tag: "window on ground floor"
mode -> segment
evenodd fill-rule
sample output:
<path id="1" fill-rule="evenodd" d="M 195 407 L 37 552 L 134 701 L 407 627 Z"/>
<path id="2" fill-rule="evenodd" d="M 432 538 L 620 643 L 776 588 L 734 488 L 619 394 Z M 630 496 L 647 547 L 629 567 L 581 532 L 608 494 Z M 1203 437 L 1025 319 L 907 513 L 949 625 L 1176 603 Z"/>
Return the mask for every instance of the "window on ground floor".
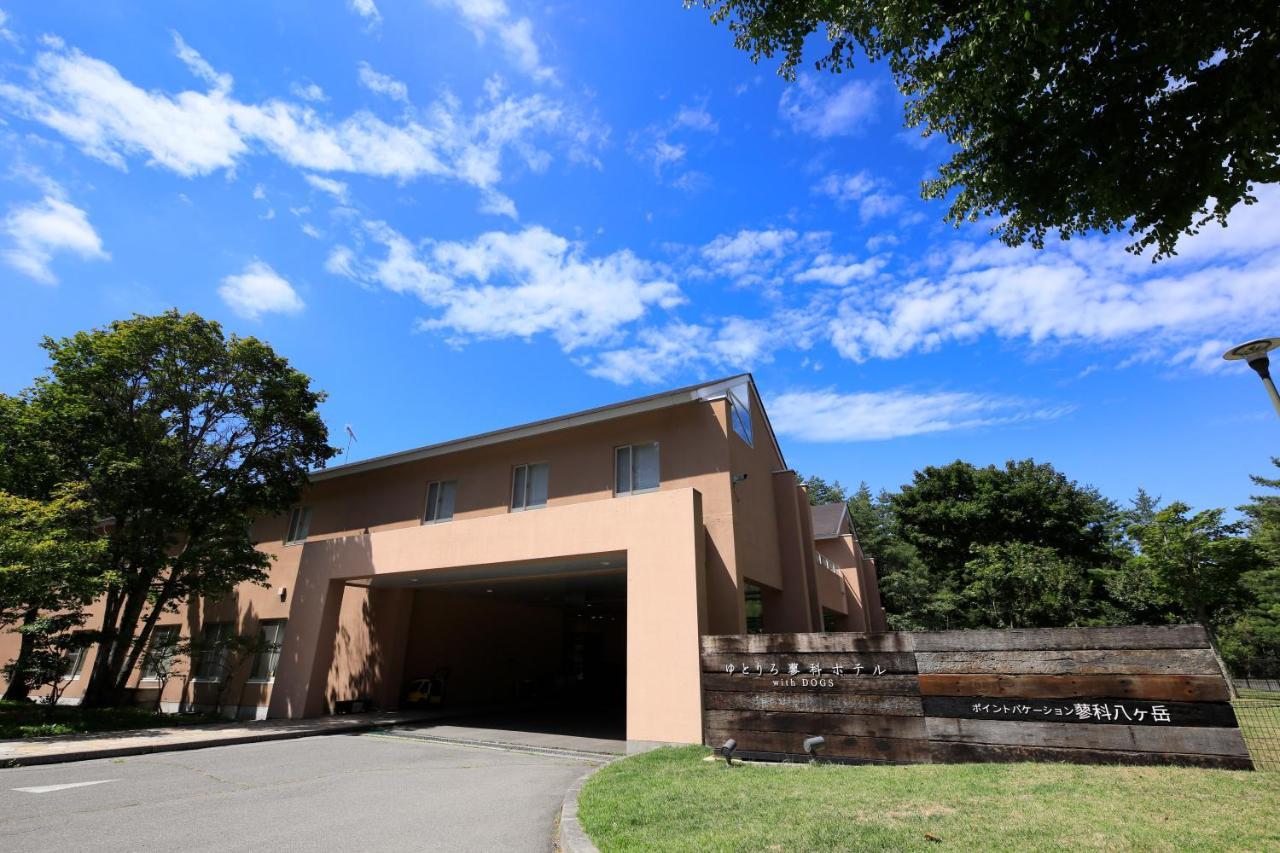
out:
<path id="1" fill-rule="evenodd" d="M 265 620 L 260 625 L 260 638 L 261 644 L 255 659 L 251 679 L 258 681 L 269 681 L 274 679 L 279 661 L 284 636 L 283 632 L 287 620 Z"/>
<path id="2" fill-rule="evenodd" d="M 159 625 L 154 628 L 149 648 L 143 659 L 142 674 L 143 679 L 158 680 L 162 677 L 168 678 L 171 671 L 179 636 L 179 625 Z"/>
<path id="3" fill-rule="evenodd" d="M 764 634 L 764 622 L 763 618 L 764 604 L 762 590 L 754 584 L 746 583 L 744 589 L 746 620 L 746 630 L 748 634 Z"/>
<path id="4" fill-rule="evenodd" d="M 68 649 L 66 656 L 69 662 L 64 679 L 73 680 L 80 677 L 90 644 L 87 640 L 88 634 L 84 632 L 74 632 L 73 637 L 73 645 Z"/>
<path id="5" fill-rule="evenodd" d="M 227 656 L 226 643 L 234 633 L 235 625 L 230 622 L 214 622 L 205 625 L 199 643 L 199 647 L 194 656 L 194 677 L 198 680 L 218 681 L 222 678 Z"/>
<path id="6" fill-rule="evenodd" d="M 823 629 L 826 632 L 839 631 L 837 621 L 840 615 L 835 612 L 824 608 L 822 611 Z"/>
<path id="7" fill-rule="evenodd" d="M 657 442 L 648 442 L 619 447 L 615 449 L 615 495 L 626 495 L 655 490 L 660 486 L 659 446 Z"/>

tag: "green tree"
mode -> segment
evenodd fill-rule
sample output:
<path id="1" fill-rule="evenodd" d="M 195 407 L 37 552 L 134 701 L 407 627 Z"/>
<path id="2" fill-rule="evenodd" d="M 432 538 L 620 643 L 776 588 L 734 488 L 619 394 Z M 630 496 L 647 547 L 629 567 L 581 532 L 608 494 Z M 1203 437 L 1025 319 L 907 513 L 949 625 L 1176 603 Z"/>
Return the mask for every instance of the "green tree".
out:
<path id="1" fill-rule="evenodd" d="M 44 414 L 47 439 L 71 477 L 88 484 L 90 498 L 100 517 L 110 519 L 106 559 L 110 574 L 104 591 L 100 644 L 84 699 L 89 706 L 113 703 L 143 654 L 159 615 L 190 596 L 223 594 L 241 582 L 264 582 L 269 560 L 248 538 L 251 520 L 282 512 L 297 499 L 309 471 L 334 455 L 317 408 L 324 396 L 310 387 L 309 379 L 257 338 L 225 337 L 218 323 L 172 311 L 156 316 L 140 316 L 43 344 L 52 362 L 47 374 L 38 378 L 28 397 Z"/>
<path id="2" fill-rule="evenodd" d="M 1149 586 L 1169 603 L 1175 617 L 1198 620 L 1213 635 L 1217 617 L 1236 612 L 1253 598 L 1243 580 L 1246 574 L 1265 566 L 1256 546 L 1243 536 L 1245 524 L 1224 522 L 1224 509 L 1210 509 L 1191 514 L 1190 506 L 1176 501 L 1157 513 L 1149 524 L 1135 526 L 1132 533 L 1141 551 L 1132 559 L 1132 571 L 1147 575 Z"/>
<path id="3" fill-rule="evenodd" d="M 51 615 L 41 615 L 22 624 L 17 630 L 22 639 L 23 653 L 3 667 L 3 671 L 10 684 L 22 683 L 28 691 L 47 686 L 47 714 L 51 717 L 60 697 L 68 684 L 67 678 L 75 653 L 87 647 L 91 638 L 84 632 L 72 631 L 84 622 L 82 611 L 74 611 Z M 26 699 L 25 693 L 20 699 Z"/>
<path id="4" fill-rule="evenodd" d="M 1057 627 L 1083 625 L 1094 613 L 1093 586 L 1088 567 L 1069 559 L 1064 559 L 1055 549 L 1018 541 L 974 546 L 973 556 L 966 566 L 967 585 L 962 593 L 966 603 L 973 611 L 971 621 L 996 628 Z"/>
<path id="5" fill-rule="evenodd" d="M 1280 495 L 1273 492 L 1253 496 L 1251 503 L 1239 508 L 1245 517 L 1250 539 L 1261 558 L 1262 563 L 1260 567 L 1242 574 L 1241 581 L 1251 597 L 1250 602 L 1230 618 L 1225 620 L 1219 633 L 1221 652 L 1235 670 L 1261 677 L 1280 678 Z M 1254 484 L 1270 490 L 1280 489 L 1280 478 L 1252 476 Z M 1273 465 L 1280 466 L 1280 458 L 1272 458 Z"/>
<path id="6" fill-rule="evenodd" d="M 83 623 L 83 607 L 93 600 L 104 585 L 105 540 L 93 531 L 94 516 L 83 487 L 71 485 L 59 488 L 49 501 L 19 497 L 0 490 L 0 627 L 13 627 L 20 635 L 20 648 L 9 674 L 4 699 L 18 701 L 26 699 L 32 689 L 48 682 L 41 674 L 47 674 L 50 657 L 59 645 L 58 636 Z"/>
<path id="7" fill-rule="evenodd" d="M 839 502 L 847 501 L 845 491 L 837 479 L 829 485 L 821 476 L 813 475 L 801 481 L 806 488 L 810 504 L 815 506 Z"/>
<path id="8" fill-rule="evenodd" d="M 792 79 L 813 33 L 824 28 L 828 44 L 815 65 L 838 73 L 859 59 L 886 60 L 906 101 L 906 123 L 951 144 L 950 158 L 922 188 L 926 198 L 951 198 L 946 218 L 954 224 L 997 215 L 994 233 L 1011 246 L 1028 241 L 1040 248 L 1050 231 L 1066 237 L 1094 230 L 1127 230 L 1138 237 L 1133 249 L 1156 245 L 1158 257 L 1173 253 L 1178 238 L 1213 219 L 1223 222 L 1237 204 L 1253 202 L 1252 185 L 1280 181 L 1280 88 L 1275 85 L 1280 53 L 1280 6 L 1255 0 L 1088 2 L 1070 0 L 955 2 L 904 2 L 900 0 L 701 0 L 715 22 L 728 21 L 736 44 L 757 60 L 783 53 L 780 73 Z"/>

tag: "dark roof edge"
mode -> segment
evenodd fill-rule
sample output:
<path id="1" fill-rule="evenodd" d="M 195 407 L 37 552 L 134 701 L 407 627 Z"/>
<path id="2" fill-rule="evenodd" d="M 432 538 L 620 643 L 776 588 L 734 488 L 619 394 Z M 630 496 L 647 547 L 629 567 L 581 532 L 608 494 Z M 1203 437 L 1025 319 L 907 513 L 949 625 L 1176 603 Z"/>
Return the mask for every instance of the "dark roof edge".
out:
<path id="1" fill-rule="evenodd" d="M 785 461 L 751 373 L 742 373 L 709 382 L 702 383 L 578 412 L 398 452 L 311 472 L 310 481 L 317 482 L 380 469 L 442 455 L 492 445 L 655 410 L 694 401 L 718 399 L 726 395 L 728 388 L 745 380 L 750 384 L 758 401 L 775 450 L 785 466 Z"/>

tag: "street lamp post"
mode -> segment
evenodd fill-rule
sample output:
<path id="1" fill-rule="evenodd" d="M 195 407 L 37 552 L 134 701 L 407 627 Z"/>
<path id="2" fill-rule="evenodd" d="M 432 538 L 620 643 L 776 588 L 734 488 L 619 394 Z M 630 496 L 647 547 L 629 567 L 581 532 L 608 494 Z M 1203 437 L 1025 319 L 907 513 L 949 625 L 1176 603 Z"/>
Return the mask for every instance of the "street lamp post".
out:
<path id="1" fill-rule="evenodd" d="M 1236 346 L 1224 353 L 1224 360 L 1244 360 L 1258 374 L 1267 390 L 1273 406 L 1280 416 L 1280 396 L 1270 374 L 1268 353 L 1280 347 L 1280 338 L 1262 338 Z"/>

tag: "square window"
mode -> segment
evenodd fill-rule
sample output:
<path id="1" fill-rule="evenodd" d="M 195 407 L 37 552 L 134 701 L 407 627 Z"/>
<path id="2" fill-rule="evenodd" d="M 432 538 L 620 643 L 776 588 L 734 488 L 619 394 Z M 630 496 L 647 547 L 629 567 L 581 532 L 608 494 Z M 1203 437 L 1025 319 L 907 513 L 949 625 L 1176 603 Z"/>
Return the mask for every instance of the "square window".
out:
<path id="1" fill-rule="evenodd" d="M 453 517 L 456 489 L 457 485 L 456 481 L 439 481 L 430 483 L 427 490 L 427 502 L 424 514 L 424 523 L 432 523 L 449 520 Z"/>
<path id="2" fill-rule="evenodd" d="M 144 679 L 158 680 L 162 674 L 167 678 L 170 673 L 179 635 L 179 626 L 173 625 L 155 626 L 147 653 L 143 656 L 142 675 Z"/>

